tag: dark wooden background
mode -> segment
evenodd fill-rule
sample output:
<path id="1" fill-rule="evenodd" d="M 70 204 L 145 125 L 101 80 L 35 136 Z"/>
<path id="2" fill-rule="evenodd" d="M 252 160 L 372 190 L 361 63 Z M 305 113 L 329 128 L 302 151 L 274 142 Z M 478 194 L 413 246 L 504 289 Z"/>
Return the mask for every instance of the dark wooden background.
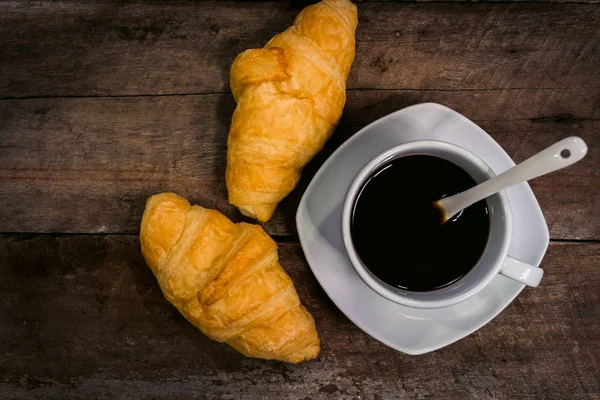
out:
<path id="1" fill-rule="evenodd" d="M 174 191 L 199 204 L 219 209 L 236 220 L 242 219 L 227 202 L 224 175 L 227 131 L 234 103 L 228 89 L 228 70 L 235 55 L 246 48 L 262 46 L 274 33 L 284 30 L 307 2 L 111 1 L 0 1 L 0 398 L 75 398 L 338 399 L 600 399 L 600 104 L 600 6 L 596 0 L 548 2 L 360 1 L 357 55 L 348 84 L 348 101 L 341 124 L 324 151 L 308 166 L 298 189 L 285 199 L 266 228 L 279 242 L 281 263 L 290 274 L 304 303 L 315 317 L 324 350 L 317 360 L 295 365 L 246 358 L 199 333 L 167 303 L 140 255 L 137 234 L 145 199 L 158 191 Z M 423 101 L 437 101 L 461 112 L 487 130 L 517 162 L 561 138 L 574 134 L 583 137 L 591 148 L 585 161 L 531 183 L 548 223 L 552 241 L 542 265 L 546 274 L 539 289 L 527 289 L 496 319 L 476 333 L 444 349 L 422 356 L 410 356 L 391 350 L 359 330 L 331 303 L 310 272 L 298 243 L 294 223 L 295 207 L 312 175 L 335 148 L 364 125 L 392 111 Z"/>

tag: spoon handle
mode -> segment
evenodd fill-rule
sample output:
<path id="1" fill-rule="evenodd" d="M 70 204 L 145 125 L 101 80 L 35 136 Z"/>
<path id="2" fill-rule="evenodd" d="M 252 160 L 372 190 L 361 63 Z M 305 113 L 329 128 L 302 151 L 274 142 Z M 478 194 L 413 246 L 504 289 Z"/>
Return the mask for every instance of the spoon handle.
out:
<path id="1" fill-rule="evenodd" d="M 573 136 L 563 139 L 512 168 L 470 189 L 456 195 L 439 200 L 439 204 L 445 209 L 447 218 L 452 217 L 463 209 L 502 190 L 514 185 L 546 174 L 571 165 L 581 160 L 587 154 L 587 146 L 581 138 Z"/>

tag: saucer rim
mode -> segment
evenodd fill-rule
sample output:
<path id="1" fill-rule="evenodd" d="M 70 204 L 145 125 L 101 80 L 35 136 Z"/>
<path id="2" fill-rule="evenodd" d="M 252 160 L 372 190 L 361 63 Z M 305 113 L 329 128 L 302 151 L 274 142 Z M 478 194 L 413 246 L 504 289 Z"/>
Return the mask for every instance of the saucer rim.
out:
<path id="1" fill-rule="evenodd" d="M 412 105 L 392 112 L 372 122 L 359 130 L 349 138 L 333 152 L 314 175 L 301 198 L 296 214 L 296 223 L 299 240 L 306 259 L 312 272 L 322 288 L 331 300 L 349 320 L 370 336 L 384 344 L 398 351 L 412 355 L 419 355 L 438 350 L 466 337 L 486 325 L 508 307 L 522 291 L 526 285 L 520 284 L 514 294 L 505 297 L 504 304 L 497 312 L 493 310 L 484 318 L 472 327 L 470 327 L 449 340 L 441 342 L 439 344 L 418 349 L 405 348 L 389 341 L 363 324 L 356 321 L 355 317 L 350 313 L 346 313 L 322 282 L 324 278 L 318 273 L 319 269 L 312 266 L 316 262 L 311 254 L 304 231 L 301 227 L 304 223 L 304 212 L 307 202 L 318 179 L 334 162 L 335 156 L 344 151 L 367 130 L 373 129 L 377 125 L 388 119 L 392 118 L 400 113 L 407 113 L 414 109 L 429 107 L 451 113 L 455 117 L 459 117 L 462 123 L 467 123 L 485 136 L 498 150 L 497 156 L 504 158 L 504 162 L 508 165 L 507 169 L 515 165 L 514 161 L 498 143 L 484 130 L 475 123 L 460 113 L 444 105 L 432 102 L 425 102 Z M 536 236 L 536 241 L 540 247 L 538 252 L 534 254 L 526 262 L 538 267 L 546 252 L 549 244 L 549 234 L 548 227 L 536 197 L 528 184 L 523 182 L 523 188 L 536 206 L 527 212 L 536 212 L 536 219 L 542 223 L 538 228 L 542 227 L 541 236 Z M 359 277 L 359 281 L 368 288 L 375 296 L 379 296 L 389 303 L 393 302 L 374 291 Z M 456 304 L 438 308 L 445 309 L 457 306 Z M 346 263 L 354 270 L 346 256 Z M 514 257 L 509 250 L 507 256 Z M 424 138 L 419 140 L 436 140 Z M 437 322 L 431 318 L 432 323 Z M 509 201 L 511 196 L 507 194 Z M 503 171 L 494 171 L 498 173 Z"/>

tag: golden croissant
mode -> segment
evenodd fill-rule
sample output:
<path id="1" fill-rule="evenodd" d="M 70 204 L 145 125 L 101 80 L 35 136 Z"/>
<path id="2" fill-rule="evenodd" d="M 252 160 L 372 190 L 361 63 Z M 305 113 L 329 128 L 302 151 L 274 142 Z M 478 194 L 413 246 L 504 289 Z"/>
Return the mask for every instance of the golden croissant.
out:
<path id="1" fill-rule="evenodd" d="M 187 200 L 172 193 L 163 193 L 150 197 L 147 201 L 141 224 L 140 237 L 142 253 L 148 265 L 156 277 L 164 295 L 188 320 L 210 338 L 226 343 L 246 356 L 279 360 L 295 363 L 316 357 L 320 351 L 320 344 L 313 318 L 301 304 L 292 282 L 278 262 L 277 245 L 260 226 L 243 223 L 235 224 L 219 212 L 197 206 L 191 206 Z"/>
<path id="2" fill-rule="evenodd" d="M 230 84 L 237 106 L 233 115 L 228 140 L 226 179 L 230 202 L 244 214 L 264 222 L 270 219 L 278 203 L 294 189 L 300 178 L 301 170 L 323 146 L 332 133 L 340 118 L 346 99 L 346 80 L 355 55 L 355 31 L 358 23 L 356 6 L 347 0 L 325 0 L 304 9 L 286 31 L 273 37 L 264 48 L 247 50 L 237 56 L 231 68 Z"/>

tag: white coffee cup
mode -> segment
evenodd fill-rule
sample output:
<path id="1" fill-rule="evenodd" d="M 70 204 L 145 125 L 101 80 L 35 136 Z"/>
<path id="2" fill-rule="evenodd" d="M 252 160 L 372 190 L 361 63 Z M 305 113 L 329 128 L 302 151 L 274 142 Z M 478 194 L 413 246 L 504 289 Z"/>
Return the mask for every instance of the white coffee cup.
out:
<path id="1" fill-rule="evenodd" d="M 512 230 L 511 210 L 507 195 L 502 191 L 486 199 L 490 220 L 490 230 L 487 244 L 482 256 L 477 263 L 464 277 L 444 288 L 427 292 L 412 292 L 393 287 L 381 281 L 365 267 L 357 254 L 352 241 L 351 232 L 352 211 L 361 188 L 372 173 L 383 164 L 399 157 L 412 154 L 426 154 L 440 157 L 454 163 L 464 170 L 478 183 L 489 179 L 496 174 L 477 156 L 461 147 L 446 142 L 433 140 L 424 140 L 406 143 L 392 148 L 380 154 L 371 161 L 358 173 L 347 192 L 342 211 L 342 229 L 344 245 L 348 258 L 362 280 L 373 290 L 382 296 L 398 304 L 416 308 L 437 308 L 446 307 L 463 301 L 483 289 L 498 273 L 529 286 L 537 287 L 543 275 L 543 270 L 536 266 L 530 265 L 512 257 L 508 253 Z M 401 265 L 394 265 L 395 260 L 390 260 L 390 268 L 401 268 Z"/>

